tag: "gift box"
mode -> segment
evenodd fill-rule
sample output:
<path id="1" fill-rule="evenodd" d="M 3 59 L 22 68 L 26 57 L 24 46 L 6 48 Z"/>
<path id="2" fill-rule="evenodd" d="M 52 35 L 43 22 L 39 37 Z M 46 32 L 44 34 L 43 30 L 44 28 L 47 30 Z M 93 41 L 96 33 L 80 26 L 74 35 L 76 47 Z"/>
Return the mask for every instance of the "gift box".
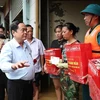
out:
<path id="1" fill-rule="evenodd" d="M 86 80 L 87 79 L 82 79 L 82 77 L 88 74 L 88 59 L 91 59 L 92 58 L 92 54 L 91 45 L 90 43 L 82 43 L 78 44 L 73 44 L 64 46 L 66 47 L 66 53 L 68 64 L 68 69 L 70 73 L 70 78 L 75 81 L 80 83 L 85 84 Z"/>
<path id="2" fill-rule="evenodd" d="M 92 100 L 100 100 L 100 89 L 99 89 L 94 81 L 94 80 L 91 75 L 88 75 L 88 79 L 89 87 L 90 97 L 91 95 Z"/>
<path id="3" fill-rule="evenodd" d="M 50 63 L 51 57 L 57 57 L 61 59 L 62 58 L 61 49 L 59 48 L 51 48 L 47 50 L 45 50 L 45 56 L 44 54 L 45 58 L 46 66 L 47 71 L 49 74 L 58 75 L 57 70 L 58 72 L 59 67 L 58 69 L 57 66 L 53 64 Z"/>
<path id="4" fill-rule="evenodd" d="M 100 59 L 91 59 L 90 61 L 89 59 L 88 70 L 88 74 L 91 75 L 95 83 L 100 90 L 100 65 L 99 67 L 100 64 L 99 63 Z"/>

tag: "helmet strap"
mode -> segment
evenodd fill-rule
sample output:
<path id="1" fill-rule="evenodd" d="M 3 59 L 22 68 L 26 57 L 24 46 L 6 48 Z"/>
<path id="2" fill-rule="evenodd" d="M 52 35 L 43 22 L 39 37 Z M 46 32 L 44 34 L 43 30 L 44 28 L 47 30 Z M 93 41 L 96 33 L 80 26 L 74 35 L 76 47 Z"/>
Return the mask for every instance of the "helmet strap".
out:
<path id="1" fill-rule="evenodd" d="M 90 25 L 94 16 L 93 14 L 90 20 L 89 25 Z"/>
<path id="2" fill-rule="evenodd" d="M 100 22 L 100 15 L 99 17 L 99 24 Z"/>

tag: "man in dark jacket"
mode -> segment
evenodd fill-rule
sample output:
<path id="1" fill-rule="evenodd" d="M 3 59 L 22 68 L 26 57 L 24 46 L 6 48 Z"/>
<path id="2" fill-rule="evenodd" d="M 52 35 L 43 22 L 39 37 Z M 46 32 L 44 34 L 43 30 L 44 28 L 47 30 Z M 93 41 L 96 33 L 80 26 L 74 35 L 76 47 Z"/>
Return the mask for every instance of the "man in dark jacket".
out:
<path id="1" fill-rule="evenodd" d="M 5 100 L 5 89 L 7 89 L 7 78 L 5 74 L 6 73 L 3 73 L 0 69 L 0 100 Z M 4 27 L 2 26 L 0 26 L 0 39 L 3 41 L 5 40 L 3 39 L 7 39 L 6 38 L 4 34 Z M 0 52 L 4 43 L 5 42 L 3 42 L 1 43 L 0 44 L 1 45 L 3 45 L 1 46 L 0 47 Z"/>

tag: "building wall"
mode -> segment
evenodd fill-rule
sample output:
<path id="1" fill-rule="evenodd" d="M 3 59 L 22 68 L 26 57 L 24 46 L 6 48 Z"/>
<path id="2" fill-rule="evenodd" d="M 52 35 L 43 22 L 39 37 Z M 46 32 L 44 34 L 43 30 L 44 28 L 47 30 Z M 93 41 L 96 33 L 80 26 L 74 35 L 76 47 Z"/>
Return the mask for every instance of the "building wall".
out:
<path id="1" fill-rule="evenodd" d="M 0 13 L 0 24 L 4 24 L 2 25 L 5 26 L 4 19 L 4 15 L 1 11 Z"/>
<path id="2" fill-rule="evenodd" d="M 13 20 L 17 19 L 18 20 L 24 20 L 22 21 L 26 24 L 31 24 L 33 26 L 34 30 L 34 37 L 38 37 L 37 34 L 38 34 L 37 32 L 37 28 L 36 24 L 37 26 L 36 19 L 37 19 L 36 16 L 36 9 L 37 1 L 39 0 L 16 0 L 18 1 L 14 0 L 11 0 L 10 5 L 9 18 L 10 16 L 9 21 L 10 19 L 10 24 L 11 24 Z M 20 17 L 19 15 L 21 11 L 22 15 Z M 5 12 L 7 12 L 6 10 Z"/>
<path id="3" fill-rule="evenodd" d="M 38 36 L 37 33 L 38 35 L 37 30 L 36 23 L 37 25 L 36 18 L 36 1 L 38 0 L 30 0 L 29 3 L 29 24 L 30 24 L 33 26 L 34 30 L 33 34 L 34 32 L 34 37 L 37 37 Z"/>
<path id="4" fill-rule="evenodd" d="M 10 0 L 7 0 L 4 6 L 4 17 L 6 17 L 9 12 L 10 8 Z"/>
<path id="5" fill-rule="evenodd" d="M 19 14 L 22 10 L 23 8 L 23 0 L 11 0 L 10 4 L 11 8 L 10 6 L 11 14 L 11 19 L 9 20 L 14 21 L 15 19 Z"/>
<path id="6" fill-rule="evenodd" d="M 54 28 L 55 26 L 61 23 L 70 22 L 74 23 L 76 26 L 80 27 L 80 31 L 77 35 L 77 37 L 82 43 L 84 40 L 84 36 L 88 28 L 88 26 L 87 28 L 84 22 L 83 17 L 80 13 L 80 11 L 84 9 L 88 4 L 92 3 L 96 3 L 100 4 L 100 0 L 90 0 L 92 1 L 86 0 L 63 0 L 55 1 L 55 0 L 51 2 L 50 5 L 50 33 L 51 37 L 50 40 L 53 41 L 51 40 L 55 39 Z M 56 2 L 56 6 L 55 4 Z M 53 6 L 53 10 L 52 8 Z"/>

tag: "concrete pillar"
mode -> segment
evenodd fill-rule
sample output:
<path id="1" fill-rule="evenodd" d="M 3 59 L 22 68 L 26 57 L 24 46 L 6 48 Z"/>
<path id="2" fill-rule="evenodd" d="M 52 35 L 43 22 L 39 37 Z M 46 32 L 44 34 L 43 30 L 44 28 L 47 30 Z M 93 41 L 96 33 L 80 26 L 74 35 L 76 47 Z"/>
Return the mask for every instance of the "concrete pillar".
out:
<path id="1" fill-rule="evenodd" d="M 29 24 L 29 0 L 23 0 L 23 21 L 25 24 Z"/>
<path id="2" fill-rule="evenodd" d="M 39 0 L 35 0 L 36 2 L 36 7 L 35 5 L 36 13 L 36 37 L 39 38 Z"/>
<path id="3" fill-rule="evenodd" d="M 9 18 L 9 30 L 10 30 L 10 26 L 12 23 L 12 18 L 11 11 L 12 13 L 11 9 L 12 3 L 11 4 L 12 0 L 10 0 L 10 5 Z M 10 33 L 10 39 L 12 39 L 12 35 L 11 30 Z"/>
<path id="4" fill-rule="evenodd" d="M 1 23 L 0 24 L 1 24 L 5 27 L 4 17 L 4 13 L 2 12 L 0 12 L 0 14 L 1 20 L 0 18 Z"/>

